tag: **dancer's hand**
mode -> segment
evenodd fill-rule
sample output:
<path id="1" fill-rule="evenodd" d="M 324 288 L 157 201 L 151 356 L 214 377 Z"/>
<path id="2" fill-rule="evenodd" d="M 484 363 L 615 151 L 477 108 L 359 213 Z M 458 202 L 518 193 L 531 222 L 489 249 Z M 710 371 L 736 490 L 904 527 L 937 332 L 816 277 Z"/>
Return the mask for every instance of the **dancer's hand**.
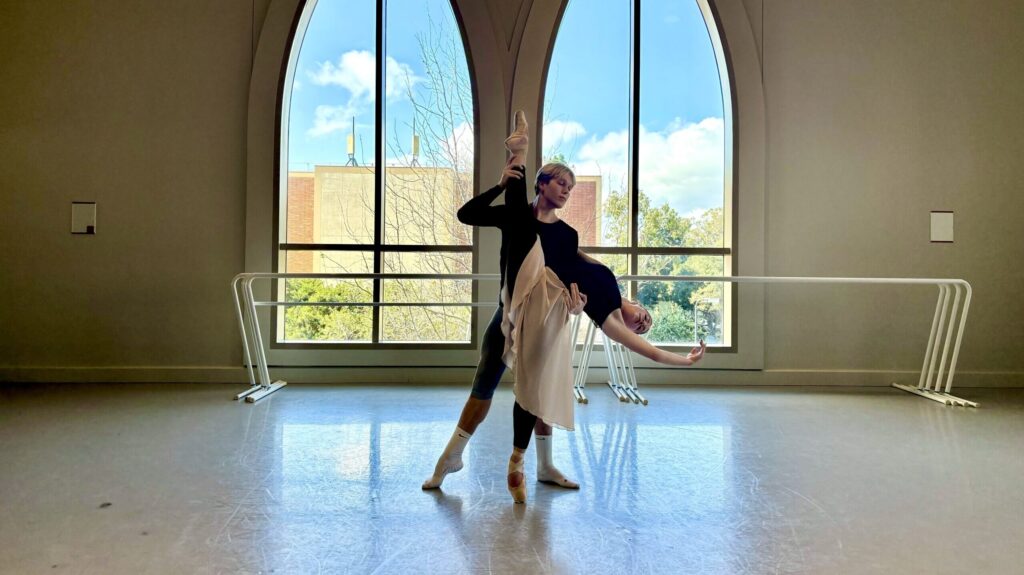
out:
<path id="1" fill-rule="evenodd" d="M 706 343 L 701 339 L 699 347 L 695 347 L 688 353 L 687 358 L 693 363 L 697 363 L 701 359 L 702 359 L 706 350 Z"/>
<path id="2" fill-rule="evenodd" d="M 525 174 L 521 166 L 516 166 L 511 163 L 511 157 L 510 162 L 506 164 L 505 168 L 504 168 L 498 185 L 503 189 L 507 188 L 508 183 L 510 179 L 521 179 L 525 177 Z"/>
<path id="3" fill-rule="evenodd" d="M 570 314 L 577 315 L 582 312 L 587 302 L 587 295 L 580 293 L 576 283 L 571 283 L 569 291 L 569 301 L 568 306 Z"/>

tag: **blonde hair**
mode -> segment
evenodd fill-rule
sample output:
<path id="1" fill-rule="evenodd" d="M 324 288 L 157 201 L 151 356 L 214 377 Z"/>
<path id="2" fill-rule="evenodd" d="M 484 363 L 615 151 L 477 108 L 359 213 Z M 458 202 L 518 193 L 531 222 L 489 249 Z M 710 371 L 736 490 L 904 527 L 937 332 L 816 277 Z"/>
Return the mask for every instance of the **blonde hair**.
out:
<path id="1" fill-rule="evenodd" d="M 540 183 L 547 183 L 553 179 L 567 175 L 572 178 L 572 185 L 575 186 L 576 182 L 576 178 L 574 173 L 569 167 L 562 163 L 556 162 L 544 164 L 536 174 L 535 193 L 540 194 L 539 187 Z"/>

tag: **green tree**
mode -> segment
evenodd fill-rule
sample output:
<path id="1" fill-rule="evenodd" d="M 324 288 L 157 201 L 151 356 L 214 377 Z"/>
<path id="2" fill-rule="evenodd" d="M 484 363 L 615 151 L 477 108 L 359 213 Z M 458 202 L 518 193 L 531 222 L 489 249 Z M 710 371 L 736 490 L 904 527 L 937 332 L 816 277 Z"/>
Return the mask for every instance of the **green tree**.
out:
<path id="1" fill-rule="evenodd" d="M 317 306 L 299 306 L 285 308 L 285 339 L 292 341 L 357 341 L 370 339 L 372 317 L 370 308 L 350 306 L 339 307 Z M 372 297 L 372 292 L 352 281 L 340 280 L 292 279 L 286 281 L 286 289 L 285 300 L 291 302 L 360 302 L 369 301 Z"/>
<path id="2" fill-rule="evenodd" d="M 654 321 L 648 336 L 651 341 L 664 343 L 687 342 L 691 341 L 693 337 L 693 314 L 688 312 L 685 308 L 672 301 L 660 301 L 650 310 Z"/>
<path id="3" fill-rule="evenodd" d="M 544 159 L 544 164 L 551 163 L 560 163 L 565 165 L 569 165 L 569 163 L 565 156 L 563 152 L 559 152 L 554 154 L 549 157 Z"/>
<path id="4" fill-rule="evenodd" d="M 725 284 L 708 282 L 701 284 L 694 284 L 696 288 L 689 295 L 688 302 L 697 309 L 698 335 L 712 342 L 718 341 L 721 335 Z M 686 245 L 706 247 L 720 247 L 724 245 L 724 209 L 714 208 L 704 212 L 694 219 L 686 240 Z M 691 256 L 684 265 L 687 274 L 701 276 L 715 276 L 724 274 L 723 266 L 724 260 L 721 256 Z"/>
<path id="5" fill-rule="evenodd" d="M 648 337 L 653 341 L 665 343 L 680 343 L 692 341 L 694 336 L 694 310 L 697 305 L 698 335 L 703 338 L 720 334 L 721 324 L 722 284 L 716 283 L 660 282 L 641 282 L 635 298 L 650 310 L 655 321 Z M 639 197 L 638 231 L 641 245 L 645 247 L 719 247 L 723 245 L 723 211 L 720 207 L 708 210 L 693 218 L 684 217 L 666 203 L 653 208 L 649 197 L 641 191 Z M 715 256 L 643 255 L 639 257 L 639 273 L 643 275 L 679 276 L 684 275 L 717 276 L 722 274 L 722 257 Z M 629 246 L 630 224 L 628 214 L 628 196 L 614 189 L 609 195 L 604 206 L 606 245 Z M 717 305 L 707 300 L 716 299 Z"/>

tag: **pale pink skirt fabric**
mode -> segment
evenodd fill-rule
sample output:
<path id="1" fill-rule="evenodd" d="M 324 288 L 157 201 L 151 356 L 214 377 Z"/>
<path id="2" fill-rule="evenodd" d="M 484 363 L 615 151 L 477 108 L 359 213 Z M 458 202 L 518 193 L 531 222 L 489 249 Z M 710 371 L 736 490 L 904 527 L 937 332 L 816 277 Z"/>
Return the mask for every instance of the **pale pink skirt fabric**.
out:
<path id="1" fill-rule="evenodd" d="M 568 290 L 551 269 L 546 267 L 541 243 L 536 241 L 522 264 L 516 279 L 516 289 L 512 301 L 508 301 L 507 287 L 502 290 L 503 312 L 502 329 L 505 339 L 503 360 L 515 375 L 514 393 L 520 406 L 550 425 L 569 430 L 574 428 L 574 398 L 572 390 L 572 375 L 568 303 Z"/>

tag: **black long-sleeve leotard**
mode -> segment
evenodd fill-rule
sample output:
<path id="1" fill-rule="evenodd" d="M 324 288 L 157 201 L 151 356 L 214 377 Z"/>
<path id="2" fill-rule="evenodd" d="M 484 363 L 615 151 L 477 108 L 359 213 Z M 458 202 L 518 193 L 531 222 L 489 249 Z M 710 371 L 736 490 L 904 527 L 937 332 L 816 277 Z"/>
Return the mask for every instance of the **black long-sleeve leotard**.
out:
<path id="1" fill-rule="evenodd" d="M 566 287 L 575 282 L 588 299 L 584 311 L 600 327 L 610 313 L 621 306 L 621 297 L 618 285 L 613 274 L 605 265 L 588 262 L 578 255 L 578 233 L 562 220 L 551 224 L 538 221 L 526 197 L 525 178 L 509 179 L 505 205 L 490 205 L 501 195 L 503 188 L 496 186 L 471 199 L 459 209 L 457 216 L 460 222 L 475 226 L 498 227 L 502 232 L 500 255 L 501 286 L 509 278 L 509 295 L 513 293 L 516 275 L 536 237 L 540 237 L 547 267 L 551 268 Z"/>
<path id="2" fill-rule="evenodd" d="M 622 298 L 616 278 L 609 268 L 600 263 L 592 263 L 583 259 L 579 258 L 573 273 L 576 282 L 580 292 L 587 296 L 587 302 L 583 311 L 600 327 L 611 313 L 622 306 Z"/>
<path id="3" fill-rule="evenodd" d="M 518 271 L 537 238 L 540 239 L 545 259 L 545 265 L 554 271 L 566 286 L 574 281 L 574 274 L 578 260 L 578 235 L 575 229 L 560 220 L 554 223 L 544 223 L 536 219 L 526 194 L 525 171 L 520 168 L 521 178 L 509 179 L 505 192 L 505 204 L 496 206 L 490 205 L 502 192 L 502 187 L 496 186 L 470 200 L 458 210 L 457 216 L 461 223 L 476 226 L 498 227 L 502 233 L 500 253 L 501 286 L 507 283 L 510 298 L 514 292 L 515 282 Z"/>

